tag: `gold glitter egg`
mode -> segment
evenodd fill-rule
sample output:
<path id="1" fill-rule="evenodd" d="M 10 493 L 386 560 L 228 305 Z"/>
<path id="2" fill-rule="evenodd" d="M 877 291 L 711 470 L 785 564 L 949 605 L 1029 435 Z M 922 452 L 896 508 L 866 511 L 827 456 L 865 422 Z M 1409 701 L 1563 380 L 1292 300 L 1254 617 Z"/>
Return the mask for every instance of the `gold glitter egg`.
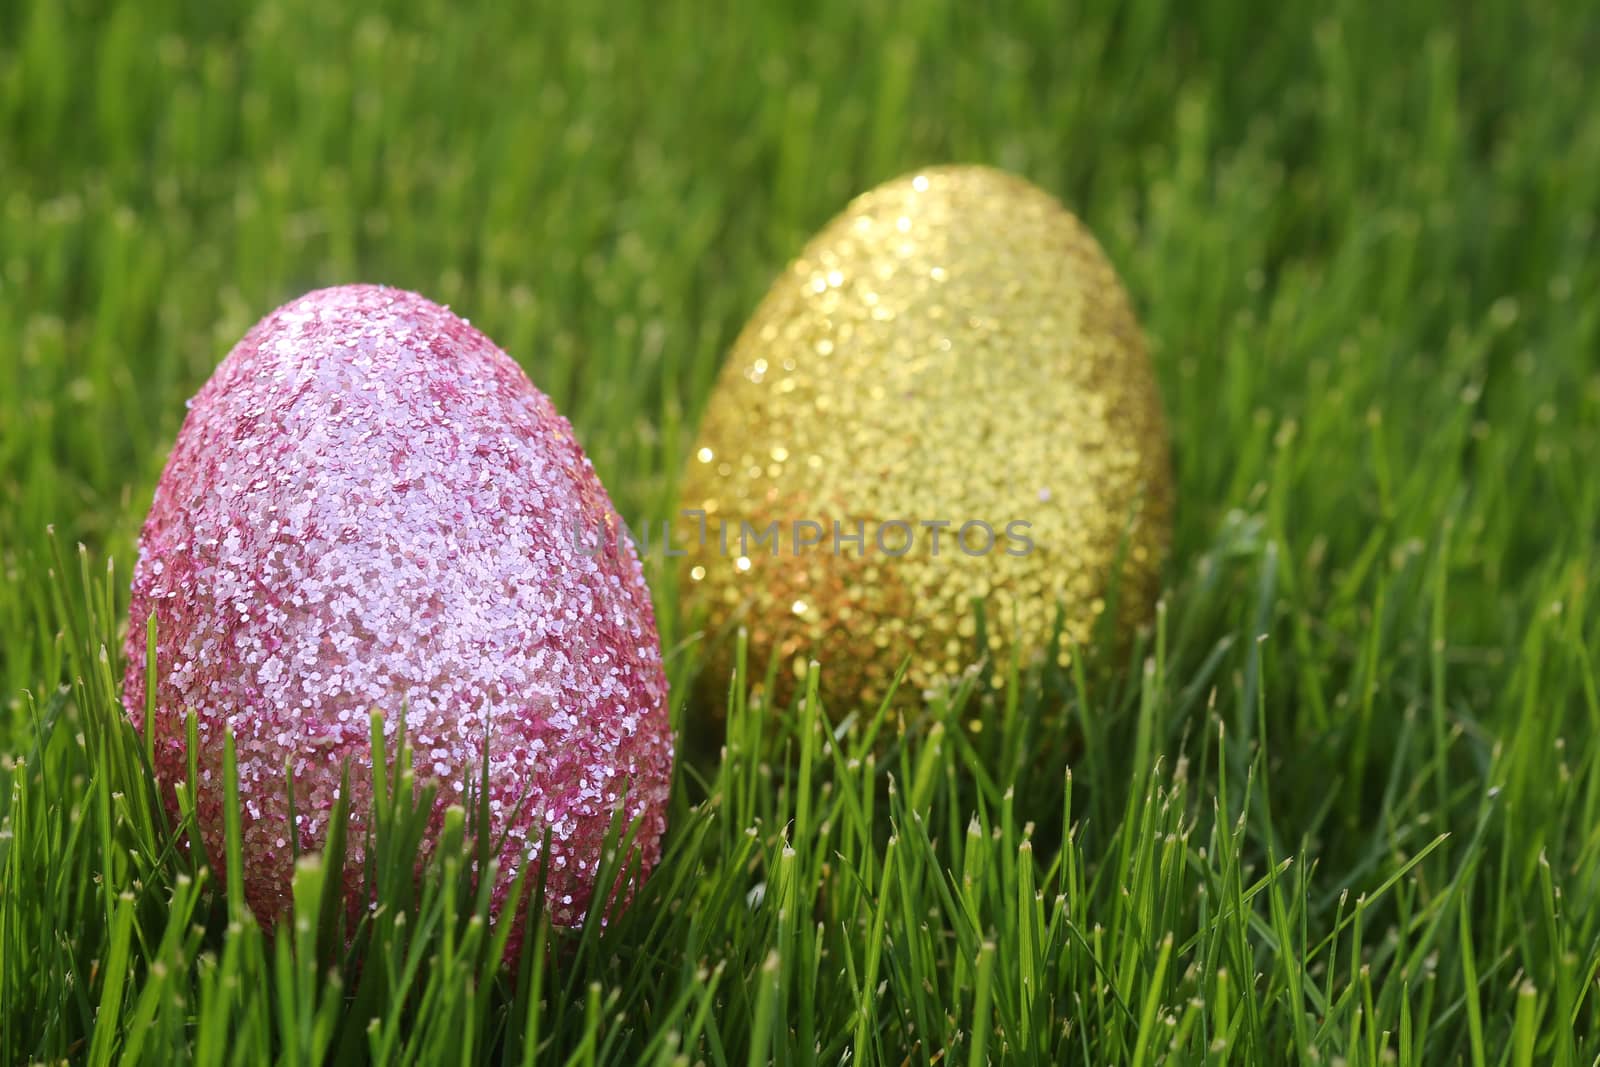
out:
<path id="1" fill-rule="evenodd" d="M 1064 650 L 1089 638 L 1098 618 L 1115 602 L 1117 633 L 1127 635 L 1150 615 L 1170 534 L 1173 492 L 1167 438 L 1156 381 L 1127 294 L 1093 235 L 1051 195 L 1021 179 L 986 167 L 949 165 L 902 176 L 861 195 L 813 239 L 771 288 L 738 338 L 709 402 L 683 482 L 680 522 L 688 529 L 681 584 L 685 609 L 707 630 L 709 692 L 726 686 L 736 626 L 747 627 L 753 677 L 777 656 L 778 700 L 787 699 L 812 657 L 820 661 L 824 700 L 835 715 L 882 700 L 902 662 L 909 662 L 901 692 L 913 696 L 948 685 L 980 658 L 1003 663 L 1015 650 L 1030 664 L 1045 653 L 1059 615 Z"/>

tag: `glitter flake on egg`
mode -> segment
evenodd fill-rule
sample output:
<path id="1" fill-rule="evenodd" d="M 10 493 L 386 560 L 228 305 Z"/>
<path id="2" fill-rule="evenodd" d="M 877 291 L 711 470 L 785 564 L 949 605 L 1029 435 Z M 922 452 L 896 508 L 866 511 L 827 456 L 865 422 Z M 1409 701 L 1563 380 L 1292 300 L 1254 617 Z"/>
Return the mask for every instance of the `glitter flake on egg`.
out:
<path id="1" fill-rule="evenodd" d="M 1031 664 L 1047 647 L 1060 610 L 1066 647 L 1084 642 L 1113 602 L 1117 632 L 1125 635 L 1149 617 L 1170 532 L 1172 491 L 1167 438 L 1156 383 L 1128 297 L 1094 237 L 1049 194 L 1018 178 L 982 166 L 927 168 L 862 195 L 819 233 L 775 283 L 739 337 L 710 399 L 685 475 L 680 506 L 711 531 L 683 558 L 683 602 L 711 634 L 707 690 L 713 700 L 726 691 L 735 623 L 747 627 L 753 674 L 777 658 L 780 701 L 788 698 L 811 656 L 821 661 L 824 698 L 835 715 L 878 702 L 909 655 L 903 697 L 948 685 L 984 654 L 1003 664 L 1015 649 Z M 974 601 L 985 602 L 985 648 L 980 649 Z"/>
<path id="2" fill-rule="evenodd" d="M 361 284 L 313 292 L 278 309 L 249 331 L 192 401 L 140 537 L 127 644 L 126 709 L 153 737 L 155 771 L 167 801 L 186 776 L 185 714 L 196 716 L 200 778 L 198 824 L 209 855 L 223 856 L 222 753 L 228 730 L 237 743 L 246 899 L 265 922 L 288 912 L 294 851 L 321 847 L 346 760 L 352 789 L 345 893 L 358 908 L 371 794 L 370 713 L 381 712 L 392 758 L 401 711 L 417 777 L 438 785 L 435 818 L 488 768 L 490 817 L 502 864 L 492 900 L 499 912 L 524 853 L 543 866 L 549 912 L 557 924 L 580 925 L 588 909 L 604 836 L 618 807 L 634 822 L 641 878 L 660 857 L 673 756 L 658 635 L 648 590 L 629 539 L 582 536 L 619 525 L 608 497 L 567 422 L 510 357 L 452 312 L 410 292 Z M 157 619 L 159 680 L 153 722 L 144 723 L 146 623 Z M 291 826 L 284 768 L 294 769 L 296 826 Z"/>

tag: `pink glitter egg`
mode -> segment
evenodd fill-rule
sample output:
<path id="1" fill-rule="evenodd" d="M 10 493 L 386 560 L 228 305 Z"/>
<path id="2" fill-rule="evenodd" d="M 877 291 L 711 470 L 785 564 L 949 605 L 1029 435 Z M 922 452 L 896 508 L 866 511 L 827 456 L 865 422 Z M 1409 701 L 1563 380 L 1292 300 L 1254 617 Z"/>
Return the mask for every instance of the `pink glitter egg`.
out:
<path id="1" fill-rule="evenodd" d="M 659 639 L 639 560 L 621 528 L 608 496 L 567 422 L 510 357 L 452 312 L 410 292 L 361 284 L 313 292 L 270 313 L 231 351 L 191 403 L 140 537 L 126 650 L 125 709 L 153 735 L 155 771 L 167 800 L 187 774 L 186 715 L 197 718 L 198 828 L 211 858 L 224 856 L 223 738 L 231 729 L 237 747 L 244 888 L 253 912 L 269 924 L 288 912 L 294 848 L 314 851 L 324 842 L 346 760 L 352 784 L 345 891 L 352 908 L 364 907 L 361 872 L 371 793 L 371 712 L 383 713 L 389 759 L 402 714 L 417 779 L 438 784 L 433 826 L 488 765 L 490 822 L 501 854 L 493 905 L 502 908 L 522 858 L 543 865 L 549 913 L 557 924 L 580 925 L 590 903 L 603 841 L 619 804 L 635 831 L 641 878 L 659 858 L 673 758 Z M 146 624 L 156 618 L 158 682 L 153 720 L 144 724 Z M 285 767 L 293 767 L 295 812 L 291 826 Z"/>

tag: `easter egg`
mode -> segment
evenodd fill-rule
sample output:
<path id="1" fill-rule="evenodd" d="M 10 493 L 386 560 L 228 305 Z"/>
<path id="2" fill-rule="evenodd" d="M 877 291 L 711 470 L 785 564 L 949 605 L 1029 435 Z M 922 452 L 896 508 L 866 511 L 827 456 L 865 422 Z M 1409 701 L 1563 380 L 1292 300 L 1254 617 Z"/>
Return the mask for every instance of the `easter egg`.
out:
<path id="1" fill-rule="evenodd" d="M 902 662 L 908 663 L 901 693 L 914 697 L 950 684 L 976 661 L 1035 663 L 1048 649 L 1059 616 L 1064 654 L 1091 637 L 1100 616 L 1124 636 L 1149 617 L 1170 532 L 1172 491 L 1168 444 L 1157 386 L 1130 300 L 1094 236 L 1050 195 L 1023 180 L 983 166 L 950 166 L 910 173 L 861 195 L 814 237 L 770 289 L 739 337 L 710 398 L 682 483 L 683 603 L 710 636 L 708 691 L 726 690 L 733 629 L 746 627 L 753 675 L 776 657 L 781 700 L 812 657 L 820 661 L 823 695 L 835 714 L 882 700 Z"/>
<path id="2" fill-rule="evenodd" d="M 620 523 L 605 490 L 566 421 L 509 356 L 451 311 L 407 291 L 357 284 L 313 292 L 276 310 L 247 332 L 191 402 L 140 536 L 127 641 L 126 711 L 153 742 L 155 774 L 168 801 L 187 774 L 186 716 L 197 724 L 197 828 L 210 857 L 224 857 L 224 744 L 230 731 L 236 743 L 244 892 L 254 913 L 271 923 L 289 909 L 294 852 L 322 847 L 347 763 L 351 795 L 344 886 L 351 908 L 362 909 L 363 844 L 370 825 L 373 711 L 382 714 L 387 762 L 405 739 L 419 784 L 436 785 L 435 830 L 447 805 L 465 803 L 487 767 L 487 808 L 500 863 L 492 900 L 498 916 L 520 865 L 539 864 L 553 922 L 581 925 L 593 894 L 603 841 L 617 808 L 636 829 L 639 870 L 646 873 L 659 857 L 673 758 L 658 632 L 637 556 L 626 538 L 599 536 Z M 149 619 L 155 619 L 157 679 L 152 718 L 145 722 L 145 644 Z M 293 770 L 293 810 L 285 782 Z"/>

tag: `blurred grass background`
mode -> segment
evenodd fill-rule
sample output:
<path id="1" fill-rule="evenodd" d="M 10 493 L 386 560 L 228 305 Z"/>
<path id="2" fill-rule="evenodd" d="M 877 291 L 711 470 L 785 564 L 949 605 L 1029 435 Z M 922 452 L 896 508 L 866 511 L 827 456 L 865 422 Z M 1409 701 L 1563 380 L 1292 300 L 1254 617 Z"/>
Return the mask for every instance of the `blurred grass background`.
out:
<path id="1" fill-rule="evenodd" d="M 1539 1063 L 1593 1059 L 1600 807 L 1595 668 L 1600 425 L 1600 110 L 1593 70 L 1600 16 L 1588 3 L 1373 4 L 956 2 L 652 3 L 485 5 L 28 1 L 0 4 L 0 684 L 13 752 L 37 730 L 22 693 L 49 694 L 72 670 L 51 583 L 47 529 L 118 560 L 120 605 L 134 536 L 189 396 L 254 320 L 307 288 L 360 280 L 403 286 L 450 304 L 512 353 L 570 418 L 624 515 L 662 518 L 711 378 L 739 326 L 786 260 L 855 193 L 924 162 L 994 162 L 1051 189 L 1090 224 L 1123 274 L 1148 331 L 1173 430 L 1181 506 L 1167 597 L 1175 630 L 1159 673 L 1107 703 L 1039 688 L 1041 706 L 1066 706 L 1090 828 L 1073 846 L 1093 872 L 1140 832 L 1125 810 L 1222 722 L 1232 733 L 1200 765 L 1261 774 L 1252 801 L 1214 821 L 1244 817 L 1240 851 L 1308 859 L 1317 877 L 1293 889 L 1298 948 L 1248 926 L 1260 954 L 1222 995 L 1202 953 L 1156 980 L 1156 1024 L 1187 999 L 1260 1005 L 1247 1024 L 1258 1060 L 1316 1049 L 1365 1063 L 1348 1012 L 1398 1029 L 1423 966 L 1450 974 L 1402 1062 L 1499 1062 L 1537 1019 Z M 1308 946 L 1344 935 L 1340 893 L 1409 886 L 1359 973 L 1313 966 Z M 1138 977 L 1117 971 L 1136 1016 L 1162 930 L 1126 927 Z M 1060 777 L 1006 765 L 991 780 L 1059 807 Z M 880 1050 L 935 1051 L 886 1012 Z M 1149 915 L 1202 924 L 1203 903 L 1166 900 Z M 1213 829 L 1212 781 L 1199 780 L 1188 818 Z M 1066 1047 L 1118 1059 L 1138 1050 L 1075 1035 Z M 1454 838 L 1413 869 L 1405 858 L 1446 829 Z M 669 596 L 661 608 L 667 646 L 682 640 Z M 1204 881 L 1218 860 L 1201 849 L 1185 858 Z M 1433 923 L 1426 951 L 1412 952 L 1419 914 Z M 948 840 L 928 852 L 930 879 L 939 879 Z M 67 1022 L 36 1049 L 69 1049 Z M 932 805 L 972 801 L 954 782 Z M 1086 1016 L 1063 991 L 1061 1019 Z M 759 970 L 765 947 L 740 944 Z"/>

